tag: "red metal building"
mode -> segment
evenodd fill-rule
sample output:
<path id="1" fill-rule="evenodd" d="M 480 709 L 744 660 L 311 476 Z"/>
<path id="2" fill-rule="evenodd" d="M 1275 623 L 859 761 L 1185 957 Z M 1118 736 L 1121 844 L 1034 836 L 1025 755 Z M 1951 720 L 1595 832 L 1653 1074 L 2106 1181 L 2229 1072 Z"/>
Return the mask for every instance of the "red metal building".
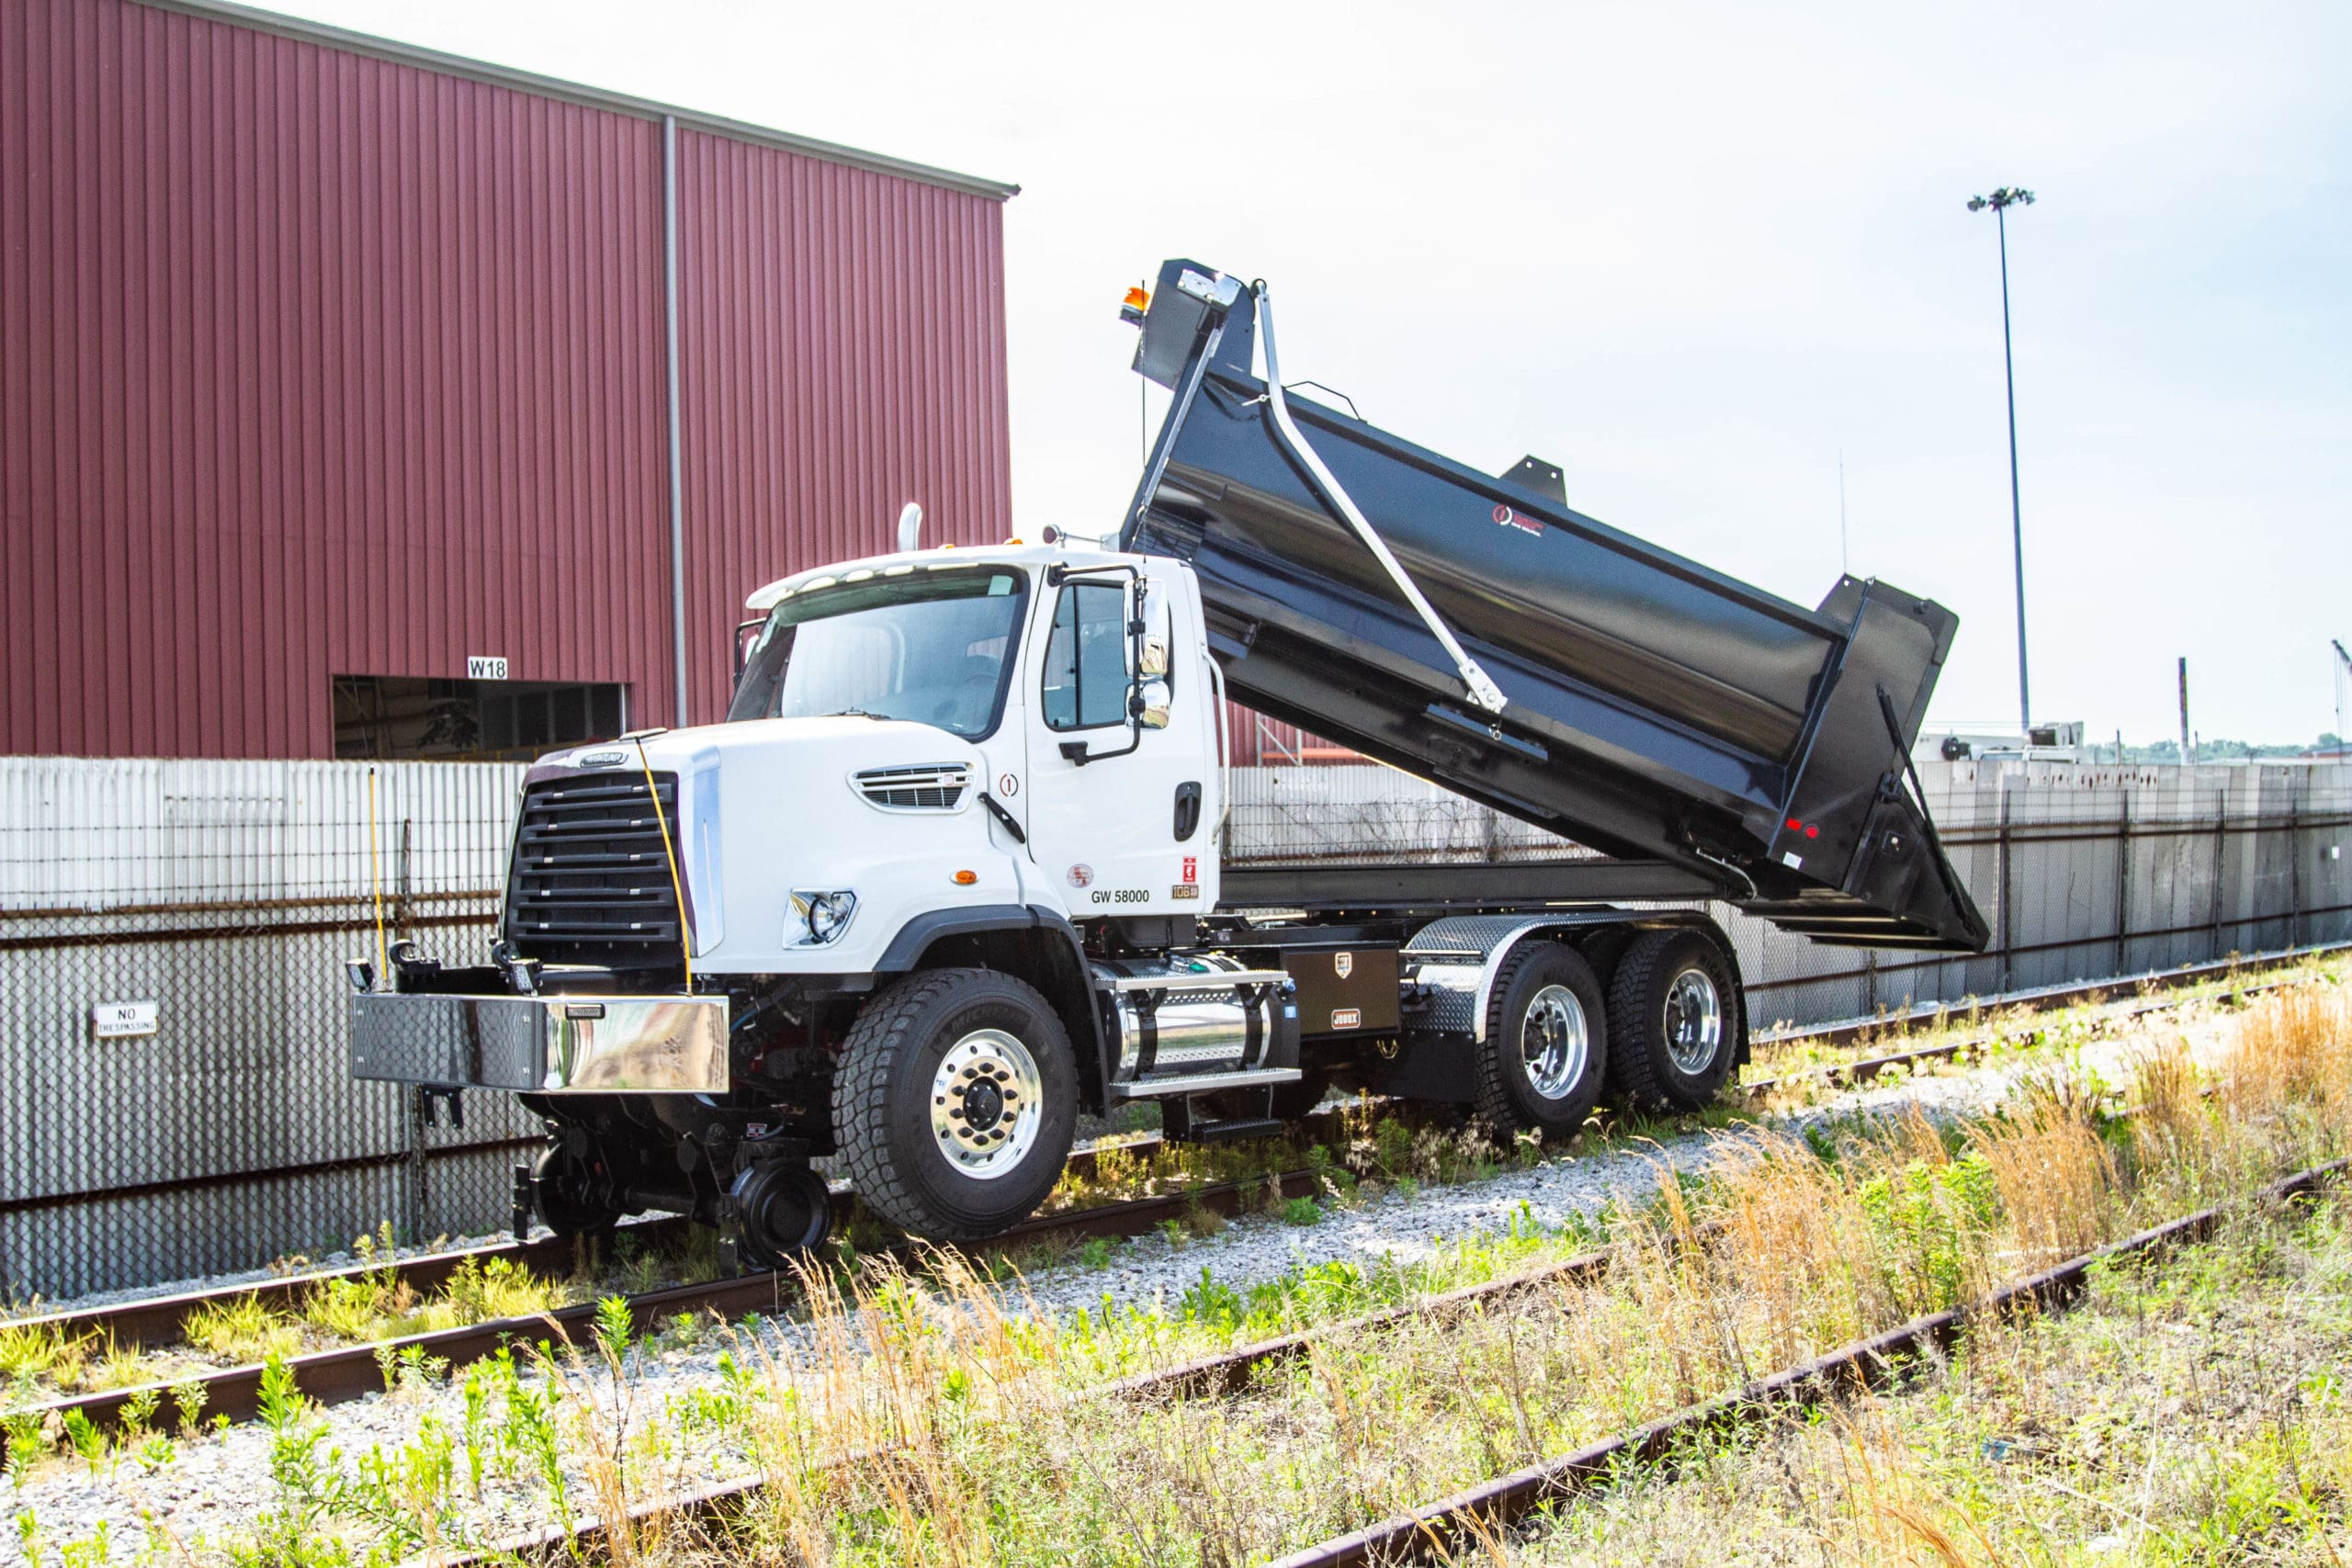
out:
<path id="1" fill-rule="evenodd" d="M 731 630 L 747 590 L 804 564 L 885 547 L 905 500 L 924 504 L 927 539 L 978 542 L 1011 530 L 1001 209 L 1015 188 L 207 0 L 0 0 L 0 682 L 7 753 L 240 757 L 520 750 L 628 723 L 661 723 L 718 716 L 731 671 Z"/>

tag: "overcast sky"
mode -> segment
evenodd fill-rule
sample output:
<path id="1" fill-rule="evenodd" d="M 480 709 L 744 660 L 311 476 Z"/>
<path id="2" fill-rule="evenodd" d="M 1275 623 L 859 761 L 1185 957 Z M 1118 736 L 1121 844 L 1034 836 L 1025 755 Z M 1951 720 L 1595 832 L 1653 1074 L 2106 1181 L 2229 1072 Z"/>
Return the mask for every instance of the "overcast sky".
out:
<path id="1" fill-rule="evenodd" d="M 1178 254 L 1273 285 L 1286 373 L 1344 389 L 1375 424 L 1495 472 L 1529 451 L 1561 462 L 1577 508 L 1809 605 L 1849 566 L 1945 602 L 1963 623 L 1934 716 L 2014 723 L 2017 682 L 1996 225 L 1964 199 L 2006 183 L 2038 193 L 2009 229 L 2034 714 L 2143 741 L 2174 732 L 2174 660 L 2189 657 L 2195 726 L 2206 736 L 2306 741 L 2335 723 L 2328 637 L 2352 635 L 2352 9 L 2342 5 L 1717 5 L 1092 6 L 474 0 L 295 0 L 282 8 L 393 38 L 1022 184 L 1007 212 L 1014 497 L 1023 525 L 1111 526 L 1136 479 L 1138 394 L 1116 308 L 1123 288 Z"/>

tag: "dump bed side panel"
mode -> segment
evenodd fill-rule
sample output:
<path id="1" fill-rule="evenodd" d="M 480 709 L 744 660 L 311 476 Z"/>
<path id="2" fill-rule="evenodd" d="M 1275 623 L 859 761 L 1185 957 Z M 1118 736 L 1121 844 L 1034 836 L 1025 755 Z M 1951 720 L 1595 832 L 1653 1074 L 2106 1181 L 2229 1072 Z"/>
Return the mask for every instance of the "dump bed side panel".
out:
<path id="1" fill-rule="evenodd" d="M 1317 403 L 1288 399 L 1301 434 L 1508 701 L 1498 717 L 1470 707 L 1453 663 L 1281 438 L 1250 355 L 1258 327 L 1247 292 L 1226 308 L 1177 286 L 1193 264 L 1170 264 L 1148 316 L 1137 367 L 1177 391 L 1123 535 L 1127 546 L 1190 559 L 1199 575 L 1216 650 L 1237 699 L 1607 852 L 1709 874 L 1741 902 L 1793 910 L 1824 940 L 1981 945 L 1982 922 L 1941 871 L 1916 809 L 1881 831 L 1955 622 L 1941 607 L 1882 584 L 1843 581 L 1817 611 L 1785 601 L 1574 512 L 1555 498 L 1480 473 Z M 1892 911 L 1859 901 L 1866 885 L 1905 906 Z"/>

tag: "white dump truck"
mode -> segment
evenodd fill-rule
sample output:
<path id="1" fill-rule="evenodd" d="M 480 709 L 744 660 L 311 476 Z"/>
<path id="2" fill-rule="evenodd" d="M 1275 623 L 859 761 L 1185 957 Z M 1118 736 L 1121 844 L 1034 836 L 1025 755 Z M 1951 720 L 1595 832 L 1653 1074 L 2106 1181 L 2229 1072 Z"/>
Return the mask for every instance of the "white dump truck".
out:
<path id="1" fill-rule="evenodd" d="M 1029 1215 L 1061 1172 L 1079 1117 L 1153 1100 L 1173 1139 L 1254 1136 L 1307 1111 L 1334 1083 L 1464 1106 L 1498 1125 L 1572 1134 L 1605 1093 L 1649 1111 L 1703 1105 L 1746 1055 L 1747 1019 L 1732 945 L 1701 906 L 1720 899 L 1829 943 L 1978 950 L 1986 928 L 1941 853 L 1906 759 L 1956 624 L 1942 607 L 1878 582 L 1842 579 L 1813 610 L 1744 585 L 1570 510 L 1557 469 L 1531 458 L 1491 478 L 1283 389 L 1265 288 L 1178 260 L 1143 305 L 1136 368 L 1175 394 L 1134 501 L 1113 536 L 898 550 L 800 572 L 752 592 L 726 721 L 630 735 L 542 758 L 525 779 L 499 941 L 487 965 L 447 966 L 402 943 L 386 965 L 350 964 L 353 1073 L 438 1092 L 510 1090 L 547 1122 L 548 1148 L 518 1179 L 518 1217 L 580 1233 L 655 1208 L 714 1223 L 746 1263 L 769 1265 L 822 1237 L 829 1205 L 809 1160 L 834 1155 L 868 1206 L 918 1236 L 979 1239 Z M 1223 865 L 1227 697 L 1590 846 L 1591 858 L 1495 864 Z"/>

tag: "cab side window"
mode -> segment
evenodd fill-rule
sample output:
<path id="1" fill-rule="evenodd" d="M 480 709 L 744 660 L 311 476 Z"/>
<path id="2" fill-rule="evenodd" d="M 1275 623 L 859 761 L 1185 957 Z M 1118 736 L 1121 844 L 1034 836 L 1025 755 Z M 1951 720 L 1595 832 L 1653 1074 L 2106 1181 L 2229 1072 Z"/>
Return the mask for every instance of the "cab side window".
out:
<path id="1" fill-rule="evenodd" d="M 1057 603 L 1045 658 L 1043 712 L 1048 728 L 1057 730 L 1081 729 L 1125 723 L 1128 683 L 1126 629 L 1126 590 L 1124 584 L 1085 582 L 1064 585 Z"/>

